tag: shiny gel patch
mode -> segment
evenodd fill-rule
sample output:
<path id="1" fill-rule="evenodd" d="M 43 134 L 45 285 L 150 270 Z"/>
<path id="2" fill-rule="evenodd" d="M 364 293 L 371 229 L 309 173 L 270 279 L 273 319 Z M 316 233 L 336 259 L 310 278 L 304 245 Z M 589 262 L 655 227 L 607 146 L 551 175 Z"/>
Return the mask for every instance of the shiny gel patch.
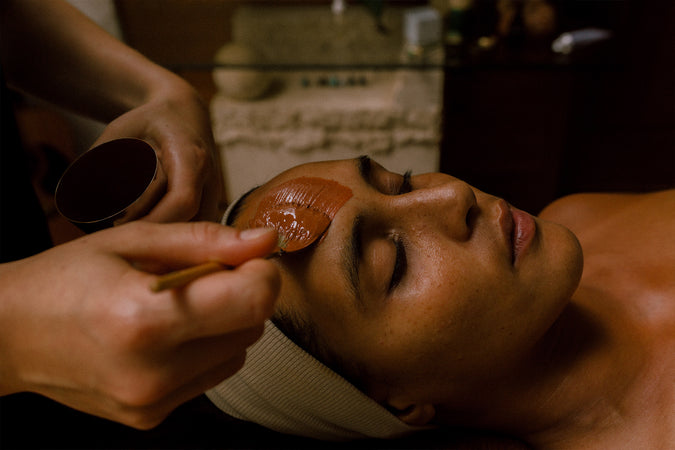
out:
<path id="1" fill-rule="evenodd" d="M 324 235 L 335 215 L 339 210 L 353 195 L 350 189 L 332 180 L 315 177 L 300 177 L 283 183 L 272 189 L 265 195 L 259 204 L 255 215 L 249 222 L 249 227 L 261 227 L 274 228 L 279 232 L 281 240 L 280 249 L 284 252 L 293 252 L 306 248 Z"/>

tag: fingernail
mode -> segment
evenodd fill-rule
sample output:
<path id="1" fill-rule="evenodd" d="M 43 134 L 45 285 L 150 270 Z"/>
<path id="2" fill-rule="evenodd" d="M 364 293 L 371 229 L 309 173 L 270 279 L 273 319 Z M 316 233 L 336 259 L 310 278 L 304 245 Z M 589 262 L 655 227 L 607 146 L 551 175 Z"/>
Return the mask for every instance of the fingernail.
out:
<path id="1" fill-rule="evenodd" d="M 250 229 L 242 230 L 239 234 L 239 238 L 242 240 L 250 240 L 257 239 L 263 235 L 268 234 L 274 229 L 268 228 L 254 228 Z"/>

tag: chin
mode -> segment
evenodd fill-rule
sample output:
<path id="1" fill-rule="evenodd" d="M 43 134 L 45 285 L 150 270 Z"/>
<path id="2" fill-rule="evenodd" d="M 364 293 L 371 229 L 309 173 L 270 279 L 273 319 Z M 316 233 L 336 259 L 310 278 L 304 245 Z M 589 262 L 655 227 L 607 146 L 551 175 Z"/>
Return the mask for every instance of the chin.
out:
<path id="1" fill-rule="evenodd" d="M 575 234 L 567 228 L 561 225 L 549 222 L 550 232 L 555 238 L 550 249 L 550 266 L 552 270 L 550 277 L 555 290 L 556 297 L 560 299 L 561 305 L 561 309 L 568 303 L 579 284 L 583 270 L 583 252 L 579 241 Z"/>
<path id="2" fill-rule="evenodd" d="M 570 293 L 570 296 L 578 285 L 583 271 L 583 251 L 580 242 L 574 233 L 570 230 L 562 225 L 558 225 L 562 230 L 562 232 L 566 234 L 568 242 L 568 249 L 566 257 L 567 261 L 565 265 L 567 269 L 569 279 L 573 281 L 574 287 Z"/>

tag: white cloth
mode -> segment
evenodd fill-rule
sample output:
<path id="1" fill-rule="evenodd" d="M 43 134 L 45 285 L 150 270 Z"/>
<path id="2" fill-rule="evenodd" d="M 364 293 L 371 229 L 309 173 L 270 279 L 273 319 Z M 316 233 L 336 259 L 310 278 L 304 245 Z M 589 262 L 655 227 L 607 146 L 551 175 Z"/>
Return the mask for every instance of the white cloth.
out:
<path id="1" fill-rule="evenodd" d="M 280 331 L 272 322 L 268 321 L 261 339 L 249 349 L 244 367 L 234 375 L 207 392 L 207 396 L 219 408 L 231 416 L 258 424 L 279 432 L 325 440 L 341 441 L 365 438 L 396 438 L 420 429 L 407 425 L 372 399 L 368 397 L 343 378 L 298 346 Z"/>

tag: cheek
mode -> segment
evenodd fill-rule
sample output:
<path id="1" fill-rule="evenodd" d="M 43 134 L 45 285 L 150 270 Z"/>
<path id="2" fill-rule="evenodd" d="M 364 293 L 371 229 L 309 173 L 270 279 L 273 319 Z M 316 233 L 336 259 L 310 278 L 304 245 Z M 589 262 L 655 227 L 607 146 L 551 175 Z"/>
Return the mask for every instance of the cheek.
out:
<path id="1" fill-rule="evenodd" d="M 547 248 L 533 265 L 533 270 L 517 273 L 502 268 L 486 255 L 458 247 L 441 249 L 438 244 L 425 247 L 411 259 L 410 266 L 416 268 L 403 292 L 390 302 L 374 328 L 380 332 L 371 335 L 370 362 L 392 380 L 436 379 L 490 376 L 519 360 L 519 356 L 530 347 L 553 322 L 576 286 L 580 269 L 579 250 L 575 239 L 561 229 L 545 229 Z"/>
<path id="2" fill-rule="evenodd" d="M 494 263 L 491 251 L 473 247 L 469 244 L 451 244 L 443 246 L 433 242 L 414 254 L 410 266 L 415 270 L 407 295 L 417 299 L 416 305 L 430 314 L 429 320 L 434 318 L 439 321 L 438 327 L 444 327 L 452 322 L 474 320 L 496 305 L 494 301 L 497 293 L 506 289 L 512 284 L 511 274 L 502 270 Z"/>
<path id="3" fill-rule="evenodd" d="M 514 337 L 518 330 L 522 330 L 530 318 L 522 311 L 530 301 L 527 293 L 515 288 L 514 278 L 510 272 L 500 270 L 486 258 L 477 258 L 474 253 L 455 250 L 432 262 L 427 252 L 423 258 L 430 260 L 410 288 L 410 300 L 398 305 L 400 309 L 396 314 L 399 320 L 397 341 L 402 345 L 400 351 L 409 362 L 428 368 L 438 364 L 442 366 L 450 365 L 454 373 L 463 374 L 495 359 L 495 355 L 513 352 L 515 344 Z"/>
<path id="4" fill-rule="evenodd" d="M 541 227 L 542 244 L 540 250 L 541 256 L 537 258 L 532 258 L 531 263 L 523 275 L 529 282 L 536 295 L 535 307 L 539 310 L 544 325 L 555 320 L 561 310 L 569 301 L 577 287 L 580 279 L 583 267 L 583 258 L 581 248 L 575 235 L 565 228 L 556 224 L 544 222 Z"/>
<path id="5" fill-rule="evenodd" d="M 389 355 L 389 365 L 428 367 L 430 362 L 453 354 L 457 355 L 463 346 L 467 324 L 480 316 L 477 299 L 481 296 L 480 290 L 473 292 L 466 281 L 468 274 L 460 270 L 449 270 L 454 263 L 437 259 L 430 264 L 409 283 L 401 294 L 392 298 L 379 319 L 383 325 L 379 328 L 382 332 L 376 338 L 381 355 Z M 428 254 L 426 258 L 432 259 Z"/>

